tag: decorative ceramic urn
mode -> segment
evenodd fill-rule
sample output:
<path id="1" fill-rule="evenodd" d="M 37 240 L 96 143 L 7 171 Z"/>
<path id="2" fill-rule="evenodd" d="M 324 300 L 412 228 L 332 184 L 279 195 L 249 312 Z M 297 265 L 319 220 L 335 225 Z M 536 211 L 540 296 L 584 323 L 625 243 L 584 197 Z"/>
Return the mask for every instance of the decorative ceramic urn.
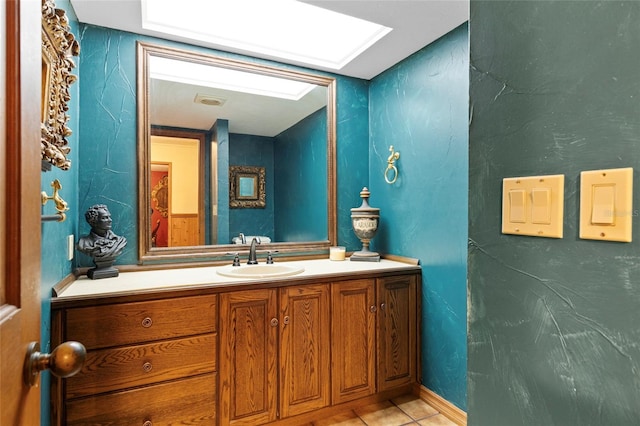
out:
<path id="1" fill-rule="evenodd" d="M 351 209 L 352 226 L 355 234 L 361 241 L 363 245 L 361 250 L 353 253 L 350 258 L 351 261 L 372 261 L 376 262 L 380 261 L 380 257 L 378 253 L 369 250 L 370 241 L 375 235 L 378 229 L 379 217 L 379 208 L 373 208 L 369 206 L 368 201 L 370 193 L 365 186 L 360 193 L 362 200 L 362 204 L 360 207 Z"/>

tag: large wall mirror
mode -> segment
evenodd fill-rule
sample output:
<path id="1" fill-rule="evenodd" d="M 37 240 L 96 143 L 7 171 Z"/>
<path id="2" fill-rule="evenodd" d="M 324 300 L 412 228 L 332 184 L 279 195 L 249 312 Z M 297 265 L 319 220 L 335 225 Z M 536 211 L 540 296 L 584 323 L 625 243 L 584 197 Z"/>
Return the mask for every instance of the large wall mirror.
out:
<path id="1" fill-rule="evenodd" d="M 253 237 L 260 237 L 259 251 L 271 251 L 284 258 L 326 255 L 329 246 L 336 243 L 335 79 L 276 66 L 269 66 L 197 52 L 138 42 L 138 161 L 139 197 L 139 257 L 141 263 L 166 262 L 223 261 L 231 253 L 247 251 Z M 248 173 L 238 175 L 238 170 L 258 171 L 252 185 Z M 252 202 L 238 202 L 238 197 L 245 199 Z"/>

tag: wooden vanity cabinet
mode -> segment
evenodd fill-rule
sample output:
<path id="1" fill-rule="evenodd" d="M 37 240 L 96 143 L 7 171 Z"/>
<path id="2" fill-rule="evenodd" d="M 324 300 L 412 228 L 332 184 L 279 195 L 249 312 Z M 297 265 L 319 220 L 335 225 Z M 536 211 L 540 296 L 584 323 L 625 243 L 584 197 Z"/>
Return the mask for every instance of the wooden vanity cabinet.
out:
<path id="1" fill-rule="evenodd" d="M 374 279 L 344 281 L 332 284 L 332 403 L 336 404 L 357 399 L 417 382 L 417 326 L 418 322 L 417 275 L 400 275 Z"/>
<path id="2" fill-rule="evenodd" d="M 372 395 L 375 391 L 375 350 L 375 326 L 376 322 L 375 279 L 364 279 L 333 283 L 331 293 L 332 314 L 331 318 L 332 326 L 332 403 L 337 404 Z"/>
<path id="3" fill-rule="evenodd" d="M 418 316 L 418 306 L 417 275 L 403 275 L 376 279 L 377 319 L 376 335 L 377 341 L 377 391 L 380 392 L 417 382 L 418 324 L 420 320 Z"/>
<path id="4" fill-rule="evenodd" d="M 212 425 L 249 425 L 306 423 L 343 409 L 412 391 L 418 376 L 419 291 L 420 271 L 407 272 L 363 275 L 349 279 L 332 280 L 322 277 L 316 282 L 267 283 L 177 291 L 165 296 L 154 294 L 56 301 L 52 305 L 52 346 L 68 340 L 80 341 L 87 349 L 87 358 L 81 373 L 66 379 L 52 378 L 52 425 L 133 425 L 152 426 L 174 424 Z"/>
<path id="5" fill-rule="evenodd" d="M 62 399 L 64 406 L 63 412 L 54 408 L 55 424 L 68 425 L 142 425 L 187 424 L 216 425 L 217 319 L 217 295 L 207 295 L 138 302 L 110 304 L 54 310 L 54 323 L 61 340 L 75 340 L 84 344 L 87 350 L 87 357 L 81 373 L 63 380 L 57 379 L 52 397 Z"/>
<path id="6" fill-rule="evenodd" d="M 260 289 L 220 294 L 220 425 L 254 425 L 263 424 L 328 406 L 330 402 L 329 351 L 329 284 L 284 287 L 279 289 Z"/>

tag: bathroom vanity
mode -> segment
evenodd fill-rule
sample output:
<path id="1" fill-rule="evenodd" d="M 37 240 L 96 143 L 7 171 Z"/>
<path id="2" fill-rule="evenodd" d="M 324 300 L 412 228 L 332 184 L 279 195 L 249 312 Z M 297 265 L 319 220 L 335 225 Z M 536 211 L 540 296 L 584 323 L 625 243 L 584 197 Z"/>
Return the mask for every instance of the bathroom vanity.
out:
<path id="1" fill-rule="evenodd" d="M 220 425 L 301 424 L 368 403 L 415 391 L 419 375 L 418 366 L 420 293 L 419 288 L 421 269 L 416 263 L 385 260 L 378 262 L 332 262 L 328 258 L 279 263 L 303 270 L 295 275 L 254 278 L 225 276 L 218 273 L 222 267 L 203 267 L 120 273 L 119 277 L 92 281 L 83 277 L 66 286 L 52 301 L 52 347 L 63 341 L 74 340 L 86 345 L 87 357 L 81 373 L 66 379 L 52 378 L 52 424 L 81 425 L 142 425 L 189 424 Z"/>

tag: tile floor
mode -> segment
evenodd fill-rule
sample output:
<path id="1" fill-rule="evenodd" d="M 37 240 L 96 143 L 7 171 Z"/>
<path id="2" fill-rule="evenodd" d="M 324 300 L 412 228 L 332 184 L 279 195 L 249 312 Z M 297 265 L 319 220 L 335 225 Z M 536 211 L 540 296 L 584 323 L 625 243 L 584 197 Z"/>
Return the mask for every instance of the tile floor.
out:
<path id="1" fill-rule="evenodd" d="M 434 408 L 414 395 L 407 395 L 391 400 L 373 404 L 336 416 L 326 419 L 315 421 L 312 426 L 403 426 L 408 425 L 419 426 L 457 426 L 456 424 L 441 414 Z"/>

